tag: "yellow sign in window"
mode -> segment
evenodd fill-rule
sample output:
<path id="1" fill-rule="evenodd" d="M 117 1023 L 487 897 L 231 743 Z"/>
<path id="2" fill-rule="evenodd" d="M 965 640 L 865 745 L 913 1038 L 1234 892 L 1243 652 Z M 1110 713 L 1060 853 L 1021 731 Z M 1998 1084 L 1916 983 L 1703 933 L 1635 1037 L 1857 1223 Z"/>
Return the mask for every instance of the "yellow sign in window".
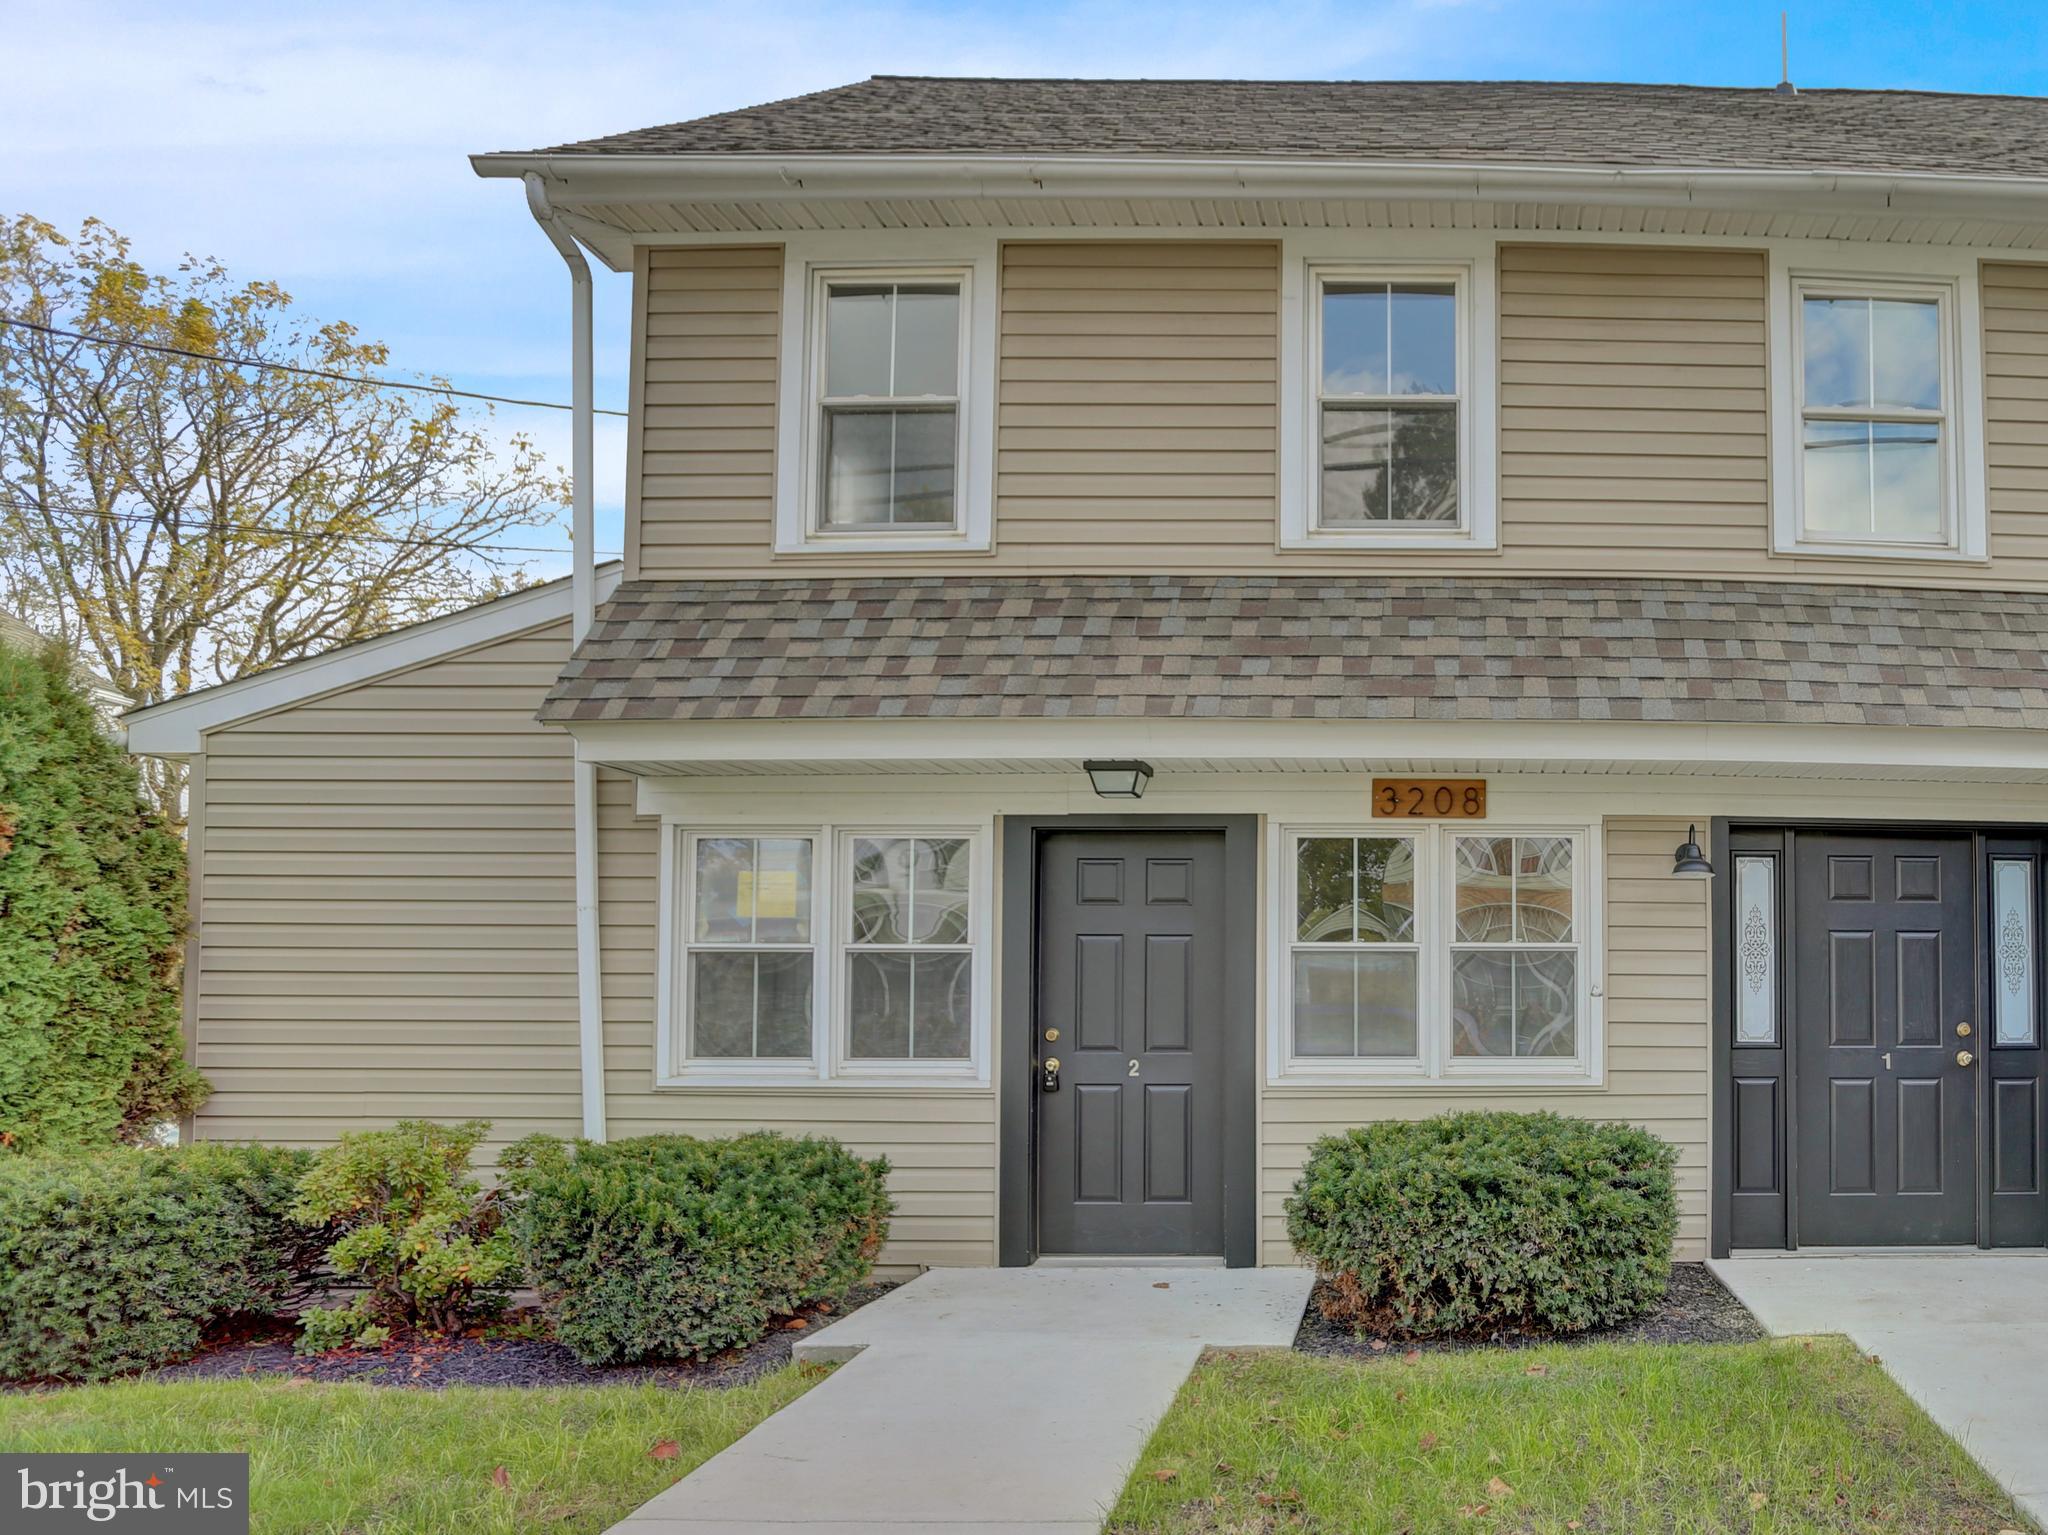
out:
<path id="1" fill-rule="evenodd" d="M 738 874 L 738 908 L 743 913 L 751 910 L 755 918 L 794 919 L 798 916 L 798 878 L 794 870 L 768 870 L 759 872 L 743 871 Z"/>

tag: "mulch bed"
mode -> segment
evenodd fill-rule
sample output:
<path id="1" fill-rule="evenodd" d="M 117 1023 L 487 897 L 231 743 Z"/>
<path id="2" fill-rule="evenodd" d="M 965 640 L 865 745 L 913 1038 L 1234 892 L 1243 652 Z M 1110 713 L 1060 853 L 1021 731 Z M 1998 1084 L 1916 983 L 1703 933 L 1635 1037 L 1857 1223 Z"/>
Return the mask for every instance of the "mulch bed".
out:
<path id="1" fill-rule="evenodd" d="M 1675 1263 L 1664 1300 L 1651 1313 L 1625 1326 L 1568 1335 L 1512 1330 L 1479 1335 L 1416 1339 L 1396 1333 L 1355 1336 L 1347 1327 L 1324 1320 L 1319 1304 L 1321 1284 L 1311 1299 L 1294 1343 L 1295 1351 L 1322 1356 L 1352 1359 L 1401 1358 L 1405 1353 L 1524 1347 L 1548 1343 L 1648 1342 L 1653 1343 L 1737 1343 L 1758 1340 L 1767 1335 L 1747 1309 L 1700 1263 Z"/>
<path id="2" fill-rule="evenodd" d="M 151 1372 L 146 1378 L 158 1381 L 213 1379 L 286 1378 L 322 1382 L 354 1381 L 379 1385 L 431 1390 L 455 1386 L 528 1387 L 575 1387 L 607 1384 L 720 1389 L 746 1384 L 788 1364 L 796 1340 L 895 1288 L 891 1283 L 858 1286 L 837 1306 L 813 1306 L 779 1323 L 759 1341 L 705 1361 L 609 1366 L 584 1366 L 567 1348 L 548 1339 L 516 1336 L 524 1322 L 544 1331 L 533 1313 L 513 1313 L 503 1322 L 472 1336 L 395 1339 L 376 1349 L 346 1348 L 307 1358 L 293 1354 L 290 1328 L 212 1340 L 192 1359 Z"/>

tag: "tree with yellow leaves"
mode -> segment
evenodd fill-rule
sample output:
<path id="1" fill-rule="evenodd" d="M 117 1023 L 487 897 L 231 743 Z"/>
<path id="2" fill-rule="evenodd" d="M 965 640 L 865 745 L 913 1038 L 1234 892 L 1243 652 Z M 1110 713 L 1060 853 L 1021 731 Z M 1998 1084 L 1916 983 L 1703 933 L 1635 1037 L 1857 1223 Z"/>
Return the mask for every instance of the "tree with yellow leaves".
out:
<path id="1" fill-rule="evenodd" d="M 0 222 L 0 590 L 7 605 L 58 636 L 138 703 L 151 703 L 364 638 L 526 585 L 526 563 L 500 546 L 509 532 L 556 524 L 569 493 L 566 480 L 524 436 L 496 437 L 448 397 L 403 393 L 378 386 L 389 353 L 344 323 L 311 324 L 294 314 L 292 297 L 272 282 L 235 283 L 217 262 L 188 257 L 173 274 L 151 273 L 132 258 L 129 241 L 96 220 L 72 237 L 27 215 Z M 160 765 L 150 772 L 148 792 L 168 818 L 181 819 L 178 775 Z"/>

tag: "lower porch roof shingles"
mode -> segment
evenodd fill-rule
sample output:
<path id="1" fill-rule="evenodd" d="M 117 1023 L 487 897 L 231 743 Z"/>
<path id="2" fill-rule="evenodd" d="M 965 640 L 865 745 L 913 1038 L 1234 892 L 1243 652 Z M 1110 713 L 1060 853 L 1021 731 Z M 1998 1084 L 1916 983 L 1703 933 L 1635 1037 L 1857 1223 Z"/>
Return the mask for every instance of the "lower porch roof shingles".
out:
<path id="1" fill-rule="evenodd" d="M 921 718 L 1072 718 L 1660 722 L 2048 728 L 2048 593 L 1978 593 L 1804 584 L 1479 578 L 1107 576 L 924 577 L 622 582 L 539 712 L 546 722 Z"/>

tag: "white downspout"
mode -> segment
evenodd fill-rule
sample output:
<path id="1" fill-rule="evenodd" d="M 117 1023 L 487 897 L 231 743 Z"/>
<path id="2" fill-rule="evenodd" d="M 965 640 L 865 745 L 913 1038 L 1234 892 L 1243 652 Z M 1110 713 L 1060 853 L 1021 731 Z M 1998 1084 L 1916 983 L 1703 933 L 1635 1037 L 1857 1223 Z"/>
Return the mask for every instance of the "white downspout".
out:
<path id="1" fill-rule="evenodd" d="M 594 527 L 594 391 L 592 281 L 589 265 L 574 237 L 561 225 L 538 172 L 523 176 L 530 210 L 569 268 L 572 287 L 572 647 L 583 642 L 593 620 L 595 600 Z M 583 1137 L 597 1142 L 606 1139 L 601 943 L 598 900 L 596 770 L 578 751 L 572 770 L 575 935 Z"/>

